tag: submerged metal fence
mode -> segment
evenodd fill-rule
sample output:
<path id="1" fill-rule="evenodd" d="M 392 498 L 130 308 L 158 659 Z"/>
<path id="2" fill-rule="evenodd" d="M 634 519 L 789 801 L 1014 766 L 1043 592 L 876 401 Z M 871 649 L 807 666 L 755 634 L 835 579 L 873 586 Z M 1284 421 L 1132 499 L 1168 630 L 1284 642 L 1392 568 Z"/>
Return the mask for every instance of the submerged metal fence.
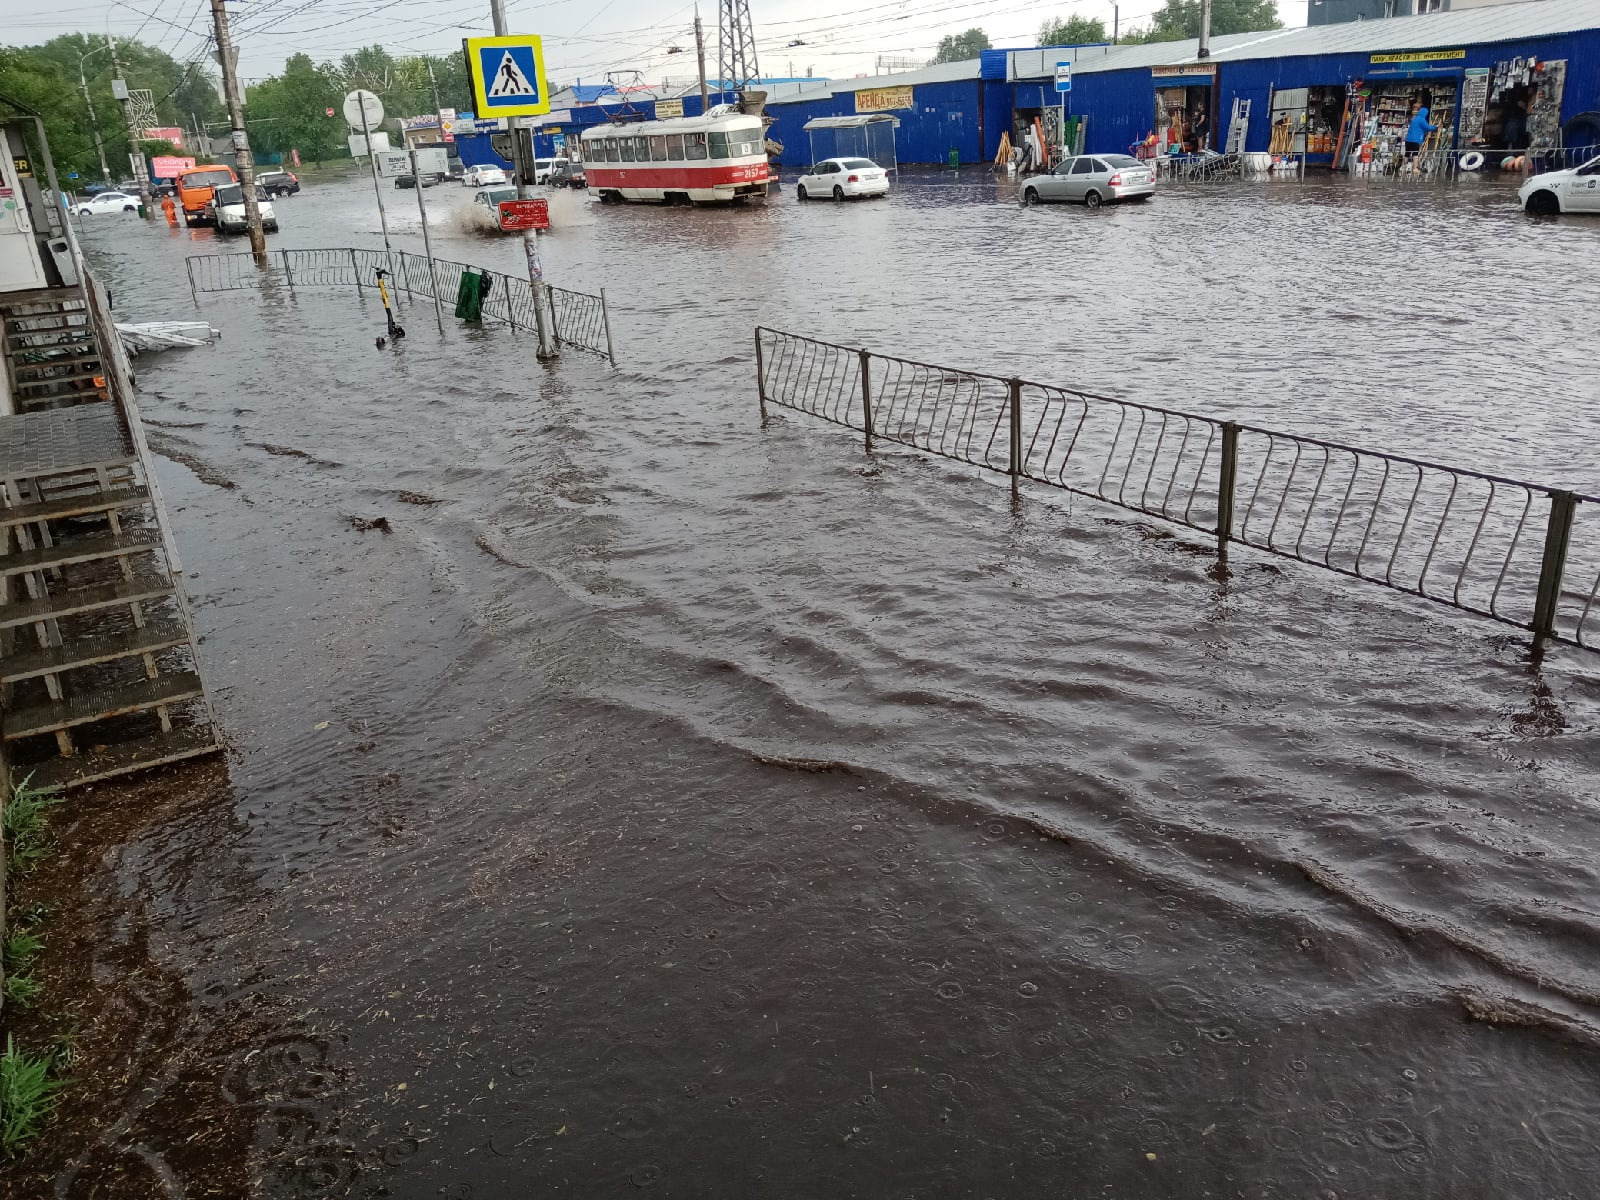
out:
<path id="1" fill-rule="evenodd" d="M 927 364 L 760 327 L 755 332 L 761 410 L 773 403 L 863 431 L 868 450 L 876 440 L 902 444 L 1020 479 L 1030 479 L 1214 535 L 1224 558 L 1230 543 L 1242 543 L 1592 649 L 1600 649 L 1600 497 L 1043 384 Z"/>
<path id="2" fill-rule="evenodd" d="M 258 266 L 250 253 L 189 256 L 186 261 L 192 296 L 236 290 L 262 290 L 281 285 L 291 290 L 302 287 L 354 287 L 359 291 L 376 287 L 376 270 L 387 271 L 390 291 L 454 306 L 464 273 L 481 274 L 490 284 L 481 309 L 483 317 L 528 331 L 537 327 L 530 281 L 472 265 L 398 251 L 345 248 L 270 251 L 266 266 Z M 600 355 L 615 365 L 605 292 L 593 295 L 547 285 L 556 343 Z"/>

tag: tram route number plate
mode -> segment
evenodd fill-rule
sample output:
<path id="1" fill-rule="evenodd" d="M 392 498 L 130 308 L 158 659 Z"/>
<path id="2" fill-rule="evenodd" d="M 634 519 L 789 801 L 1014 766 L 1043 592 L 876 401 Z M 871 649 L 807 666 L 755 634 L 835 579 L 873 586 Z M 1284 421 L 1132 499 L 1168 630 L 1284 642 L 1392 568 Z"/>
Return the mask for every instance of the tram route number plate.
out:
<path id="1" fill-rule="evenodd" d="M 538 230 L 550 228 L 548 201 L 544 199 L 519 199 L 503 201 L 499 205 L 501 229 L 509 231 L 533 229 Z"/>

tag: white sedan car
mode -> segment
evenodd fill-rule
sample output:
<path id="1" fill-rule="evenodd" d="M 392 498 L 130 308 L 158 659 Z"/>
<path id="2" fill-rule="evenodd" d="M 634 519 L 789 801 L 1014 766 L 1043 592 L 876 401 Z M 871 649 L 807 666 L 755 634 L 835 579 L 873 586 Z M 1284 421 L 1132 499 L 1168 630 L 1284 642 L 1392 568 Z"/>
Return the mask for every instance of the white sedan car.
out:
<path id="1" fill-rule="evenodd" d="M 851 198 L 886 195 L 891 190 L 887 172 L 870 160 L 862 158 L 831 158 L 813 165 L 797 180 L 796 195 L 801 202 L 813 197 L 830 197 L 836 201 Z"/>
<path id="2" fill-rule="evenodd" d="M 501 168 L 490 165 L 479 165 L 468 168 L 463 177 L 463 186 L 480 188 L 493 185 L 502 185 L 508 182 L 506 174 Z"/>
<path id="3" fill-rule="evenodd" d="M 104 191 L 90 199 L 75 203 L 73 209 L 81 217 L 111 213 L 136 212 L 139 204 L 139 196 L 117 191 Z"/>
<path id="4" fill-rule="evenodd" d="M 1600 156 L 1577 167 L 1534 175 L 1521 186 L 1518 193 L 1519 202 L 1528 214 L 1547 217 L 1559 213 L 1600 213 Z"/>

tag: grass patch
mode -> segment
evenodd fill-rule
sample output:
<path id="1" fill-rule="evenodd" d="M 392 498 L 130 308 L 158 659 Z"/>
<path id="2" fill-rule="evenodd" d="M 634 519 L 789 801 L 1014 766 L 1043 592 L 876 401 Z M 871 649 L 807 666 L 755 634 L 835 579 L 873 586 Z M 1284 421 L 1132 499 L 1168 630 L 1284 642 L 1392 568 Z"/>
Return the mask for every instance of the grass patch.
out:
<path id="1" fill-rule="evenodd" d="M 29 929 L 15 928 L 5 937 L 3 945 L 3 962 L 7 971 L 26 967 L 44 948 L 44 941 Z"/>
<path id="2" fill-rule="evenodd" d="M 5 977 L 2 989 L 4 1006 L 9 1009 L 28 1010 L 34 1007 L 42 990 L 41 986 L 31 973 L 8 972 Z"/>
<path id="3" fill-rule="evenodd" d="M 13 1155 L 34 1136 L 56 1106 L 62 1082 L 52 1077 L 53 1055 L 30 1055 L 17 1050 L 12 1039 L 8 1034 L 4 1056 L 0 1056 L 0 1154 Z"/>
<path id="4" fill-rule="evenodd" d="M 13 788 L 10 799 L 5 801 L 2 826 L 6 845 L 9 871 L 18 876 L 24 875 L 49 852 L 47 821 L 49 810 L 61 802 L 58 796 L 42 792 L 30 786 L 31 775 Z"/>

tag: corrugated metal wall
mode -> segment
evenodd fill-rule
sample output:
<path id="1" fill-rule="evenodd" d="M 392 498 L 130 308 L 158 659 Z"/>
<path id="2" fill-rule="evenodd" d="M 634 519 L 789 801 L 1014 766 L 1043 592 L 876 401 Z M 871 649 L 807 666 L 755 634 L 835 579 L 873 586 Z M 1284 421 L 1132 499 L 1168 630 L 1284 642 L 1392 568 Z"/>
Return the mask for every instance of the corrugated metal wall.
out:
<path id="1" fill-rule="evenodd" d="M 1566 60 L 1568 64 L 1562 107 L 1563 123 L 1581 112 L 1600 108 L 1600 29 L 1558 37 L 1467 47 L 1465 59 L 1418 64 L 1415 71 L 1379 75 L 1366 53 L 1255 60 L 1220 63 L 1215 126 L 1219 144 L 1224 137 L 1235 96 L 1252 100 L 1252 115 L 1246 149 L 1253 152 L 1266 152 L 1270 141 L 1269 101 L 1271 90 L 1346 83 L 1352 80 L 1416 79 L 1420 84 L 1429 79 L 1450 80 L 1459 84 L 1463 68 L 1492 67 L 1498 62 L 1517 57 Z"/>
<path id="2" fill-rule="evenodd" d="M 963 163 L 992 161 L 1002 133 L 1011 130 L 1014 110 L 1057 105 L 1052 80 L 1005 83 L 977 79 L 914 86 L 914 109 L 896 111 L 902 123 L 895 138 L 901 164 L 943 164 L 955 146 Z M 1378 79 L 1367 53 L 1218 62 L 1213 144 L 1223 145 L 1235 95 L 1254 102 L 1247 151 L 1266 151 L 1270 137 L 1269 105 L 1271 90 L 1343 83 L 1355 78 Z M 1067 111 L 1087 116 L 1086 149 L 1099 152 L 1124 151 L 1153 129 L 1155 82 L 1148 67 L 1118 71 L 1077 73 Z M 1600 111 L 1600 29 L 1560 36 L 1467 48 L 1466 59 L 1420 65 L 1414 78 L 1459 78 L 1461 67 L 1486 67 L 1515 56 L 1568 60 L 1568 70 L 1562 108 L 1563 122 L 1583 112 Z M 793 167 L 808 164 L 810 152 L 803 126 L 811 117 L 853 114 L 853 91 L 817 100 L 769 105 L 768 113 L 778 119 L 772 135 L 784 143 L 783 165 Z M 885 77 L 881 86 L 892 86 L 893 77 Z"/>
<path id="3" fill-rule="evenodd" d="M 989 160 L 995 151 L 984 152 L 985 145 L 997 145 L 999 135 L 987 110 L 992 92 L 1001 97 L 1000 130 L 1009 124 L 1006 84 L 982 88 L 978 79 L 913 85 L 913 107 L 892 112 L 902 123 L 895 133 L 897 158 L 901 164 L 941 164 L 947 162 L 951 150 L 955 148 L 964 164 Z M 855 92 L 842 92 L 825 98 L 768 105 L 767 113 L 777 121 L 768 135 L 783 143 L 782 166 L 803 167 L 811 161 L 810 142 L 803 125 L 814 117 L 853 115 L 855 111 Z M 884 79 L 884 87 L 893 86 L 893 76 Z"/>

